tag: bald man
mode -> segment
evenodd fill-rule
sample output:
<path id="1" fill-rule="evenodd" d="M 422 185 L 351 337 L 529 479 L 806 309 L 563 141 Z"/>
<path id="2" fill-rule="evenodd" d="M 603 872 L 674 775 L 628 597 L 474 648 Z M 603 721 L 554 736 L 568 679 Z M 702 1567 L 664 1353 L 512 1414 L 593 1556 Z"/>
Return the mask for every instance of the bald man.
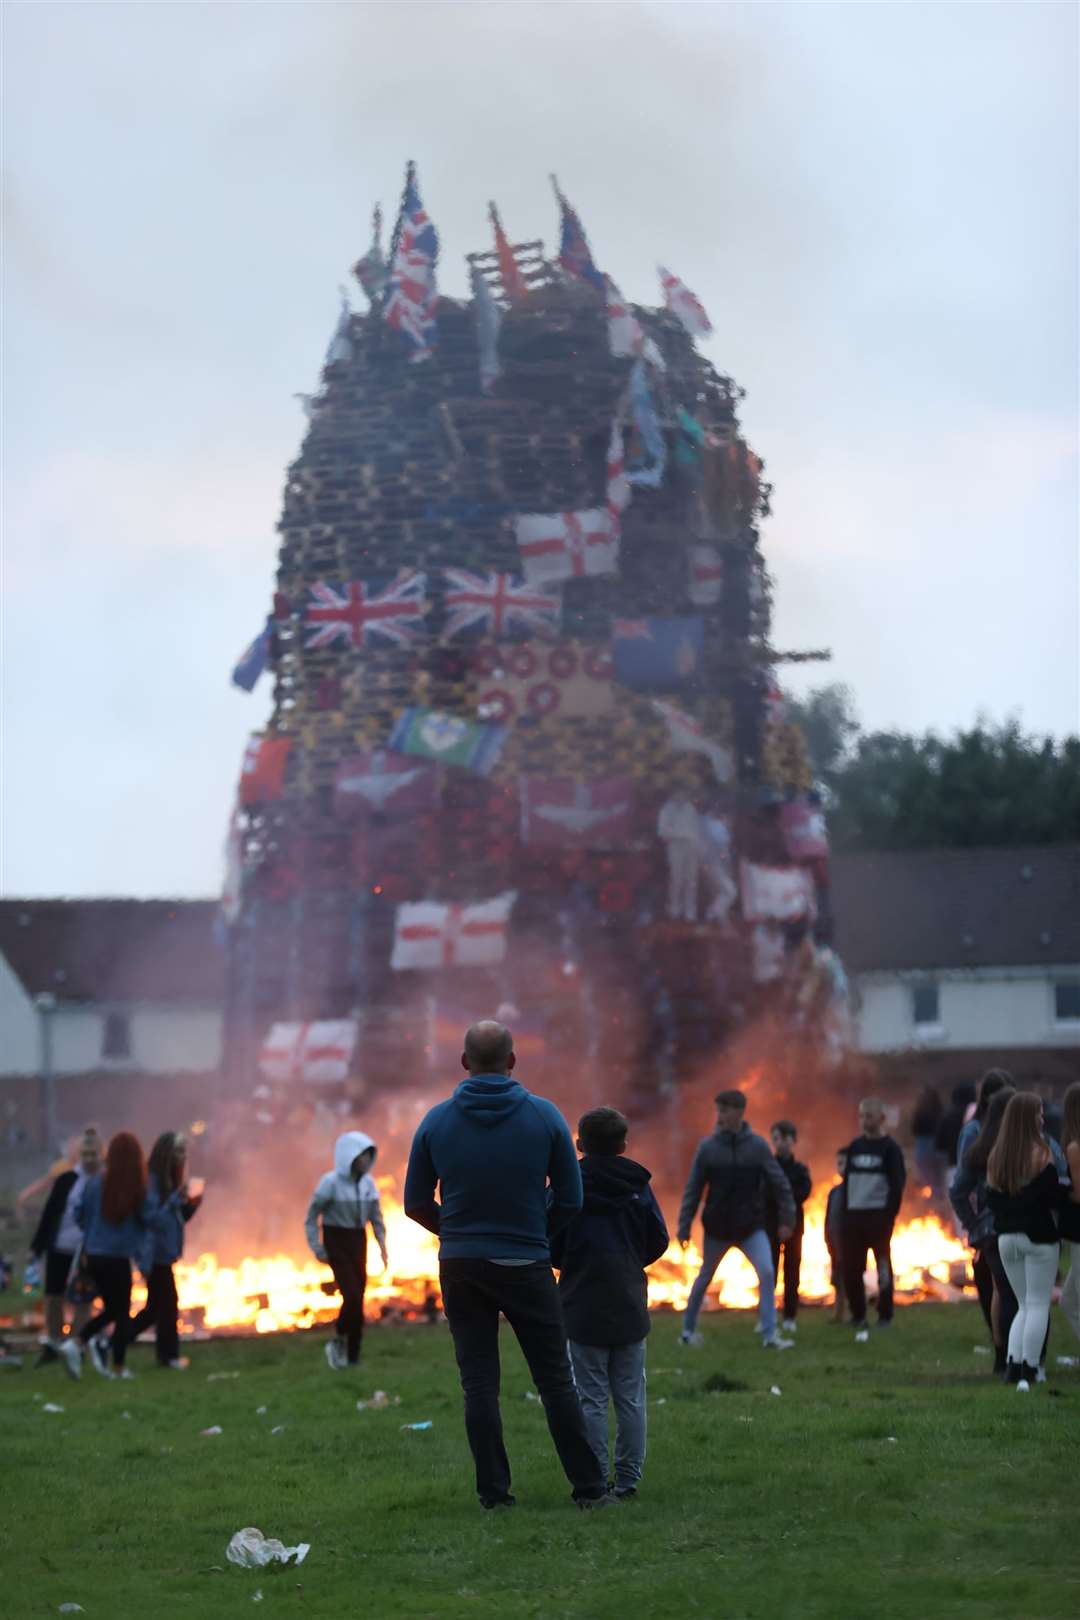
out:
<path id="1" fill-rule="evenodd" d="M 423 1118 L 412 1143 L 404 1194 L 406 1215 L 439 1236 L 441 1289 L 464 1390 L 466 1432 L 475 1463 L 478 1494 L 483 1508 L 512 1507 L 510 1468 L 503 1441 L 500 1408 L 499 1315 L 503 1312 L 515 1333 L 544 1404 L 549 1429 L 577 1506 L 588 1508 L 608 1502 L 605 1474 L 589 1443 L 571 1371 L 559 1298 L 551 1268 L 549 1238 L 582 1207 L 582 1185 L 574 1145 L 564 1118 L 551 1102 L 531 1094 L 511 1076 L 516 1062 L 510 1030 L 496 1021 L 483 1021 L 467 1030 L 461 1062 L 469 1077 Z"/>

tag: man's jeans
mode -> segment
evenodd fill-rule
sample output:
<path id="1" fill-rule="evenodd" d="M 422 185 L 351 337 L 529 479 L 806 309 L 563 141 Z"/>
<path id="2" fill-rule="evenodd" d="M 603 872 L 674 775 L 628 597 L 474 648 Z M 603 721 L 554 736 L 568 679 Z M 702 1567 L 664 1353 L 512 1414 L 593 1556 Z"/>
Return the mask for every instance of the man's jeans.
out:
<path id="1" fill-rule="evenodd" d="M 499 1404 L 500 1368 L 498 1349 L 499 1314 L 504 1313 L 518 1340 L 542 1400 L 551 1435 L 575 1499 L 600 1497 L 606 1491 L 606 1477 L 590 1444 L 569 1361 L 558 1290 L 548 1262 L 506 1268 L 484 1259 L 445 1259 L 439 1265 L 444 1308 L 453 1338 L 465 1400 L 466 1432 L 475 1463 L 478 1495 L 483 1503 L 503 1502 L 510 1493 L 511 1473 L 504 1445 Z"/>
<path id="2" fill-rule="evenodd" d="M 764 1342 L 768 1342 L 776 1336 L 775 1276 L 769 1239 L 764 1229 L 758 1229 L 741 1240 L 722 1240 L 705 1236 L 702 1267 L 692 1287 L 683 1323 L 683 1333 L 693 1334 L 707 1290 L 720 1263 L 731 1247 L 738 1248 L 750 1262 L 757 1275 L 759 1286 L 759 1317 Z"/>
<path id="3" fill-rule="evenodd" d="M 609 1397 L 615 1408 L 616 1424 L 614 1483 L 616 1491 L 635 1488 L 640 1480 L 646 1452 L 646 1386 L 645 1367 L 646 1339 L 610 1347 L 593 1346 L 571 1341 L 569 1346 L 574 1376 L 583 1411 L 590 1444 L 607 1476 L 609 1441 Z"/>

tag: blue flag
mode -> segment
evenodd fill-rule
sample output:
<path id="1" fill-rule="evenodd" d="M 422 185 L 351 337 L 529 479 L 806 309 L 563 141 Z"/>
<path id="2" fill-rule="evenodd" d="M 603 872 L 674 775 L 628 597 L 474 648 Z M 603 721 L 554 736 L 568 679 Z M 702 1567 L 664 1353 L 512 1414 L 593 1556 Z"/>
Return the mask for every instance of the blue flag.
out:
<path id="1" fill-rule="evenodd" d="M 666 463 L 666 446 L 650 390 L 644 360 L 638 359 L 632 368 L 630 379 L 630 400 L 633 423 L 649 461 L 647 465 L 627 470 L 627 478 L 630 484 L 641 487 L 658 488 L 662 481 Z"/>
<path id="2" fill-rule="evenodd" d="M 692 683 L 700 673 L 703 651 L 703 621 L 700 615 L 674 618 L 614 619 L 612 651 L 615 680 L 622 685 L 639 690 L 673 690 Z"/>
<path id="3" fill-rule="evenodd" d="M 248 692 L 252 691 L 266 667 L 268 661 L 273 630 L 273 616 L 268 616 L 264 627 L 242 655 L 233 670 L 231 680 L 236 686 Z"/>

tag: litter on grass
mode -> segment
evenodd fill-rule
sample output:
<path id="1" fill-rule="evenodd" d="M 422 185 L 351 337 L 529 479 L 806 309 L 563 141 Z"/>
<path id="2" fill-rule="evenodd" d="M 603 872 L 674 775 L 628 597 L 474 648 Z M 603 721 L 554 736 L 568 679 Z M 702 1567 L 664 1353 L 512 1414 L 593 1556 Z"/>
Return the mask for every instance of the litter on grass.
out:
<path id="1" fill-rule="evenodd" d="M 50 1402 L 46 1402 L 41 1409 L 45 1412 L 58 1414 L 66 1411 L 63 1406 Z"/>
<path id="2" fill-rule="evenodd" d="M 83 1606 L 77 1603 L 64 1603 L 59 1606 L 58 1612 L 63 1613 L 85 1612 Z"/>
<path id="3" fill-rule="evenodd" d="M 218 1425 L 214 1425 L 200 1431 L 200 1435 L 206 1437 L 219 1435 L 223 1433 L 222 1427 Z"/>
<path id="4" fill-rule="evenodd" d="M 769 1389 L 772 1396 L 782 1396 L 782 1389 L 778 1386 L 774 1385 Z"/>
<path id="5" fill-rule="evenodd" d="M 241 1374 L 237 1371 L 229 1372 L 217 1372 L 206 1375 L 209 1382 L 216 1381 L 238 1379 Z"/>
<path id="6" fill-rule="evenodd" d="M 399 1427 L 403 1431 L 423 1431 L 430 1430 L 433 1426 L 433 1420 L 426 1420 L 418 1422 L 404 1424 Z"/>
<path id="7" fill-rule="evenodd" d="M 973 1347 L 973 1353 L 986 1356 L 991 1354 L 990 1347 L 982 1345 L 977 1345 Z"/>
<path id="8" fill-rule="evenodd" d="M 1056 1364 L 1060 1366 L 1069 1367 L 1075 1367 L 1080 1364 L 1080 1358 L 1075 1356 L 1063 1355 L 1056 1356 Z"/>
<path id="9" fill-rule="evenodd" d="M 285 1431 L 286 1426 L 283 1424 L 273 1426 L 270 1432 L 272 1435 L 276 1435 Z"/>
<path id="10" fill-rule="evenodd" d="M 252 1597 L 252 1602 L 261 1602 L 263 1599 L 263 1592 L 258 1588 Z"/>
<path id="11" fill-rule="evenodd" d="M 400 1396 L 389 1397 L 386 1391 L 377 1389 L 369 1400 L 359 1399 L 356 1404 L 357 1410 L 373 1409 L 378 1410 L 402 1404 Z"/>
<path id="12" fill-rule="evenodd" d="M 226 1556 L 229 1562 L 244 1568 L 262 1568 L 276 1562 L 287 1563 L 293 1559 L 297 1565 L 303 1562 L 310 1548 L 310 1544 L 301 1542 L 295 1546 L 287 1547 L 279 1540 L 265 1537 L 257 1527 L 245 1527 L 234 1534 L 226 1548 Z"/>
<path id="13" fill-rule="evenodd" d="M 256 1408 L 256 1415 L 265 1415 L 268 1410 L 267 1406 L 263 1405 Z"/>
<path id="14" fill-rule="evenodd" d="M 524 1397 L 526 1401 L 535 1402 L 539 1401 L 539 1397 L 534 1391 L 526 1391 Z"/>

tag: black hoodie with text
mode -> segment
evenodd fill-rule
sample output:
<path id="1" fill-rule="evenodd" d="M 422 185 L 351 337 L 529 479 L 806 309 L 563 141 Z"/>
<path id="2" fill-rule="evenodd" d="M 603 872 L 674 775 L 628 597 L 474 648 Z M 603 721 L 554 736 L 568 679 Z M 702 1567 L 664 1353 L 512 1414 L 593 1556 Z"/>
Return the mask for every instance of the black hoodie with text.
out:
<path id="1" fill-rule="evenodd" d="M 586 1155 L 579 1161 L 584 1195 L 582 1210 L 552 1239 L 552 1263 L 560 1269 L 559 1292 L 568 1339 L 582 1344 L 610 1347 L 638 1342 L 649 1333 L 645 1268 L 663 1255 L 669 1242 L 666 1224 L 650 1185 L 650 1171 L 622 1155 Z"/>

